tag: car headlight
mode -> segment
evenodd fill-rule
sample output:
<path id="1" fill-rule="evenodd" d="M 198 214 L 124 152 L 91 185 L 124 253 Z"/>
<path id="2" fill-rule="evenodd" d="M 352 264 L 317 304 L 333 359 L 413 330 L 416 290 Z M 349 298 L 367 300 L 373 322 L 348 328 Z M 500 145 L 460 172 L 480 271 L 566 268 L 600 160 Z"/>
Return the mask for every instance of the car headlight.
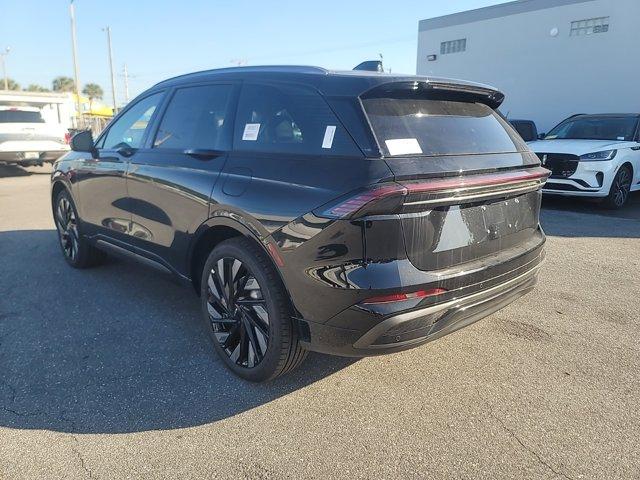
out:
<path id="1" fill-rule="evenodd" d="M 617 155 L 617 150 L 607 150 L 605 151 L 595 152 L 586 154 L 579 157 L 579 161 L 605 161 L 613 159 Z"/>

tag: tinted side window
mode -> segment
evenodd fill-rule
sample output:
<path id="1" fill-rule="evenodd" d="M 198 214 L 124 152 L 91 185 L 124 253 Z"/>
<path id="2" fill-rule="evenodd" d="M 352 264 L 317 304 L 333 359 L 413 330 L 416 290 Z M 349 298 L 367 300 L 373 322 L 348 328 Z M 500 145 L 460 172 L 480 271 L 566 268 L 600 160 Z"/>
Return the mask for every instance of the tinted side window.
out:
<path id="1" fill-rule="evenodd" d="M 121 147 L 140 148 L 142 144 L 143 137 L 151 118 L 162 98 L 163 93 L 156 93 L 141 100 L 130 108 L 110 126 L 103 143 L 104 149 L 116 149 Z"/>
<path id="2" fill-rule="evenodd" d="M 161 122 L 154 143 L 154 148 L 175 148 L 184 149 L 188 148 L 226 150 L 230 149 L 230 125 L 228 112 L 233 86 L 229 85 L 207 85 L 178 89 L 173 96 Z"/>
<path id="3" fill-rule="evenodd" d="M 235 123 L 234 148 L 238 150 L 284 153 L 337 155 L 362 155 L 323 98 L 311 88 L 294 85 L 259 85 L 245 84 L 242 89 Z"/>

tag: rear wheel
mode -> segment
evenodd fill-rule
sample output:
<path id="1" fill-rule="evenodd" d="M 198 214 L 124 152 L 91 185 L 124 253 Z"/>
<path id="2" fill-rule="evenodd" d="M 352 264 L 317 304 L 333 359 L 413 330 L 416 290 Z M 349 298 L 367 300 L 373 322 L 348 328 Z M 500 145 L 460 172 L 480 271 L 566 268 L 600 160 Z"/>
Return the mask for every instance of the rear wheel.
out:
<path id="1" fill-rule="evenodd" d="M 235 237 L 216 246 L 207 259 L 201 281 L 201 297 L 204 320 L 216 351 L 227 367 L 239 376 L 247 380 L 257 382 L 270 380 L 297 367 L 306 358 L 306 351 L 299 345 L 297 332 L 292 321 L 292 311 L 287 293 L 274 267 L 263 251 L 249 239 Z"/>
<path id="2" fill-rule="evenodd" d="M 629 196 L 632 180 L 632 174 L 631 170 L 628 166 L 624 165 L 618 171 L 612 183 L 608 196 L 604 198 L 603 205 L 608 208 L 615 209 L 623 207 L 626 203 Z"/>
<path id="3" fill-rule="evenodd" d="M 54 219 L 62 252 L 67 263 L 75 268 L 87 268 L 101 263 L 105 259 L 106 254 L 96 248 L 80 235 L 79 230 L 78 214 L 72 198 L 67 190 L 62 190 L 56 197 L 54 208 Z"/>

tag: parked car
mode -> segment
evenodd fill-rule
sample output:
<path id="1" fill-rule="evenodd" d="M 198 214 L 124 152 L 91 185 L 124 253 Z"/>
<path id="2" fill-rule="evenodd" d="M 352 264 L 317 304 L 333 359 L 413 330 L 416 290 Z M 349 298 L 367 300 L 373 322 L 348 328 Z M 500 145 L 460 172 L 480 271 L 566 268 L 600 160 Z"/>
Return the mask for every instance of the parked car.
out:
<path id="1" fill-rule="evenodd" d="M 44 162 L 53 162 L 69 150 L 65 128 L 59 124 L 45 122 L 38 108 L 34 107 L 16 107 L 0 106 L 0 163 L 11 164 L 17 164 L 23 166 L 40 165 Z"/>
<path id="2" fill-rule="evenodd" d="M 615 209 L 624 206 L 628 199 L 630 192 L 640 190 L 640 114 L 602 114 L 594 115 L 580 114 L 568 118 L 555 127 L 541 140 L 529 144 L 532 150 L 538 154 L 544 166 L 553 172 L 543 191 L 548 194 L 595 198 L 601 200 L 604 206 Z"/>
<path id="3" fill-rule="evenodd" d="M 525 142 L 529 142 L 534 141 L 538 139 L 538 134 L 537 127 L 534 121 L 530 120 L 515 119 L 509 120 L 509 122 L 522 138 Z"/>
<path id="4" fill-rule="evenodd" d="M 72 267 L 83 268 L 100 263 L 106 252 L 123 255 L 168 271 L 195 287 L 201 298 L 203 320 L 217 352 L 230 370 L 248 380 L 264 382 L 300 365 L 308 350 L 348 356 L 376 355 L 408 349 L 452 332 L 502 308 L 533 288 L 543 256 L 544 235 L 539 225 L 540 190 L 549 172 L 496 110 L 504 98 L 499 91 L 473 83 L 368 72 L 335 72 L 313 67 L 243 67 L 189 74 L 159 83 L 130 103 L 94 141 L 90 132 L 79 133 L 71 140 L 72 151 L 57 162 L 52 177 L 53 213 L 64 258 Z"/>

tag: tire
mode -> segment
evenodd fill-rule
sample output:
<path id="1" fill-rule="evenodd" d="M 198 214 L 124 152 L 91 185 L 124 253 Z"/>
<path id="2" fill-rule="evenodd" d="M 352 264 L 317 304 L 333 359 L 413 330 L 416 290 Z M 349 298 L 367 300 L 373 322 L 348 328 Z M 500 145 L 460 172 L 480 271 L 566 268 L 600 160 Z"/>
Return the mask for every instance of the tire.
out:
<path id="1" fill-rule="evenodd" d="M 75 205 L 71 196 L 67 190 L 62 190 L 56 197 L 54 207 L 54 220 L 56 227 L 60 246 L 64 257 L 68 264 L 74 268 L 82 269 L 91 267 L 102 263 L 106 257 L 106 254 L 89 243 L 87 239 L 82 236 L 79 230 L 78 214 Z"/>
<path id="2" fill-rule="evenodd" d="M 202 317 L 216 351 L 227 368 L 243 379 L 254 382 L 262 382 L 271 380 L 296 368 L 306 358 L 307 352 L 300 346 L 297 331 L 293 323 L 291 302 L 278 274 L 267 255 L 252 240 L 245 238 L 233 238 L 220 243 L 214 248 L 207 259 L 203 271 L 201 282 Z"/>
<path id="3" fill-rule="evenodd" d="M 627 165 L 623 165 L 617 172 L 611 185 L 609 193 L 602 203 L 604 207 L 611 209 L 618 209 L 623 207 L 626 203 L 629 197 L 632 180 L 632 171 Z"/>

